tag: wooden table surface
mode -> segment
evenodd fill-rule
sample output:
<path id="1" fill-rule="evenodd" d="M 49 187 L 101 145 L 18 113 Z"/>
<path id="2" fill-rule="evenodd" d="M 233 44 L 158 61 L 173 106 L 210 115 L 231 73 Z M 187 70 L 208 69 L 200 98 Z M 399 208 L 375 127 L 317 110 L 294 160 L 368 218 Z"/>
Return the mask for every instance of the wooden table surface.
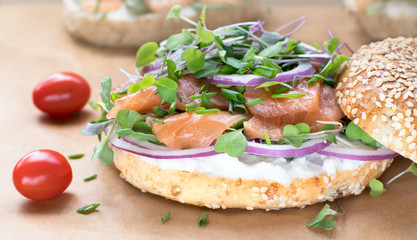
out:
<path id="1" fill-rule="evenodd" d="M 369 197 L 369 190 L 358 196 L 352 196 L 342 200 L 346 215 L 336 218 L 337 227 L 329 232 L 305 227 L 305 222 L 313 218 L 324 205 L 319 204 L 301 209 L 289 209 L 277 211 L 213 210 L 176 203 L 148 193 L 143 193 L 119 178 L 119 173 L 113 166 L 103 166 L 97 161 L 89 161 L 93 148 L 97 143 L 97 138 L 80 136 L 79 131 L 88 121 L 94 120 L 99 116 L 87 106 L 76 116 L 66 119 L 54 120 L 43 114 L 33 106 L 31 96 L 34 86 L 47 75 L 59 71 L 73 71 L 85 77 L 92 88 L 92 99 L 96 100 L 100 89 L 100 79 L 106 75 L 111 76 L 116 84 L 124 81 L 124 76 L 119 72 L 118 67 L 133 73 L 136 49 L 109 49 L 93 46 L 74 39 L 67 34 L 62 23 L 62 5 L 58 3 L 34 3 L 28 2 L 20 4 L 8 2 L 0 4 L 0 81 L 2 85 L 0 96 L 3 111 L 0 115 L 0 151 L 1 155 L 0 186 L 0 239 L 220 239 L 412 239 L 416 237 L 417 207 L 416 177 L 409 173 L 390 185 L 388 191 L 381 197 L 375 198 Z M 266 29 L 272 30 L 291 20 L 303 15 L 307 15 L 307 22 L 293 37 L 309 43 L 322 42 L 328 39 L 326 27 L 355 50 L 369 41 L 355 21 L 341 5 L 284 4 L 280 5 L 262 6 L 259 18 L 266 21 Z M 74 176 L 72 183 L 65 193 L 54 199 L 46 201 L 31 201 L 21 196 L 14 188 L 12 181 L 12 170 L 17 161 L 28 152 L 43 148 L 53 149 L 65 155 L 84 152 L 87 157 L 70 161 Z M 409 166 L 410 161 L 399 157 L 381 179 L 385 181 Z M 93 202 L 102 203 L 97 212 L 87 215 L 76 214 L 75 209 Z M 197 227 L 198 215 L 207 211 L 211 219 L 206 227 Z M 171 212 L 171 219 L 162 225 L 159 218 L 167 212 Z M 98 178 L 90 182 L 84 182 L 83 178 L 98 173 Z"/>

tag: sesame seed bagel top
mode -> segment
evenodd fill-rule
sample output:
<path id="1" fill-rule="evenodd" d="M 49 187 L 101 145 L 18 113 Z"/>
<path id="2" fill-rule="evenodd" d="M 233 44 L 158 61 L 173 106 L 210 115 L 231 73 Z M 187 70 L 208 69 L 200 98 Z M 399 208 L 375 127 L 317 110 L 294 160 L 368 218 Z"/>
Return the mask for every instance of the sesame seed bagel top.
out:
<path id="1" fill-rule="evenodd" d="M 385 146 L 417 162 L 417 47 L 417 38 L 409 38 L 399 37 L 394 39 L 390 38 L 363 46 L 353 55 L 347 69 L 338 79 L 336 96 L 341 107 L 346 116 L 359 126 L 371 136 Z"/>

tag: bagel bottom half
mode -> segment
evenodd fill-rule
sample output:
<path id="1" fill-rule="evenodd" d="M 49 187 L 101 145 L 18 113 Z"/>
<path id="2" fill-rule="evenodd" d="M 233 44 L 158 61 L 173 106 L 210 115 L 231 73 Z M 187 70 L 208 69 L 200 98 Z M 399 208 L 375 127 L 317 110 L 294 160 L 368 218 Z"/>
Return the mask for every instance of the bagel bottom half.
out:
<path id="1" fill-rule="evenodd" d="M 220 177 L 215 177 L 204 174 L 179 170 L 163 169 L 157 165 L 144 161 L 144 157 L 113 147 L 114 155 L 114 164 L 121 172 L 121 177 L 139 189 L 183 203 L 211 208 L 245 208 L 249 210 L 257 209 L 276 210 L 283 208 L 300 207 L 328 200 L 332 201 L 337 198 L 353 194 L 360 194 L 372 179 L 380 176 L 391 163 L 392 159 L 377 161 L 369 161 L 352 170 L 337 171 L 332 176 L 325 173 L 309 178 L 295 180 L 288 185 L 283 185 L 274 181 L 246 179 L 239 178 L 231 179 Z"/>

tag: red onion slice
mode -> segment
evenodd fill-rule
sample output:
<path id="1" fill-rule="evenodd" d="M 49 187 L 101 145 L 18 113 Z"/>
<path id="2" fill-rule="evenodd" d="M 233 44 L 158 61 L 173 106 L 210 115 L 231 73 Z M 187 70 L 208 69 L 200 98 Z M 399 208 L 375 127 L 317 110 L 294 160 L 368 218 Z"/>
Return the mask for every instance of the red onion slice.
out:
<path id="1" fill-rule="evenodd" d="M 327 147 L 330 143 L 329 141 L 325 141 L 322 139 L 316 139 L 305 142 L 299 149 L 291 145 L 270 145 L 258 143 L 250 141 L 247 146 L 245 153 L 274 157 L 300 157 L 314 153 Z"/>
<path id="2" fill-rule="evenodd" d="M 326 148 L 317 152 L 322 155 L 330 156 L 352 160 L 369 161 L 384 160 L 393 158 L 399 156 L 399 154 L 385 147 L 380 148 L 375 150 L 372 149 L 368 150 L 364 149 L 350 148 L 345 146 L 341 147 L 333 144 Z"/>
<path id="3" fill-rule="evenodd" d="M 297 67 L 289 71 L 285 72 L 279 73 L 273 79 L 263 77 L 256 75 L 243 75 L 233 74 L 229 75 L 223 74 L 218 74 L 208 77 L 201 78 L 205 81 L 213 84 L 217 84 L 239 86 L 257 86 L 265 82 L 272 81 L 286 82 L 295 80 L 310 76 L 315 73 L 315 68 L 311 63 L 307 62 L 299 61 Z"/>
<path id="4" fill-rule="evenodd" d="M 110 143 L 115 147 L 122 150 L 141 156 L 153 158 L 164 159 L 190 158 L 213 156 L 220 153 L 214 152 L 214 147 L 202 148 L 191 149 L 179 150 L 173 150 L 166 147 L 156 145 L 151 143 L 138 141 L 130 139 L 122 138 L 119 139 L 117 136 L 113 135 L 110 139 Z M 148 148 L 155 148 L 162 147 L 157 150 Z M 143 143 L 147 143 L 143 145 Z"/>

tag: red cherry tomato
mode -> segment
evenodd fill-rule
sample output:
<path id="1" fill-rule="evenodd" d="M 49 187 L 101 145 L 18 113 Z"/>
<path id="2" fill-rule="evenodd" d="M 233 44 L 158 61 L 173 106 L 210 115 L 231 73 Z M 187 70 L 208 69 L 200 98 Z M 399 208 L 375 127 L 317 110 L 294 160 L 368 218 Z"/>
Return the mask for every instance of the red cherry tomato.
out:
<path id="1" fill-rule="evenodd" d="M 69 115 L 74 113 L 80 111 L 90 98 L 90 88 L 86 80 L 77 74 L 66 72 L 58 72 L 60 73 L 55 73 L 49 76 L 38 84 L 35 88 L 32 95 L 34 104 L 42 111 L 50 115 L 56 116 Z"/>
<path id="2" fill-rule="evenodd" d="M 28 154 L 18 161 L 13 171 L 13 182 L 17 190 L 24 196 L 30 199 L 37 200 L 45 200 L 53 198 L 62 193 L 70 184 L 72 180 L 72 172 L 71 167 L 66 158 L 61 154 L 52 150 L 37 150 Z"/>

